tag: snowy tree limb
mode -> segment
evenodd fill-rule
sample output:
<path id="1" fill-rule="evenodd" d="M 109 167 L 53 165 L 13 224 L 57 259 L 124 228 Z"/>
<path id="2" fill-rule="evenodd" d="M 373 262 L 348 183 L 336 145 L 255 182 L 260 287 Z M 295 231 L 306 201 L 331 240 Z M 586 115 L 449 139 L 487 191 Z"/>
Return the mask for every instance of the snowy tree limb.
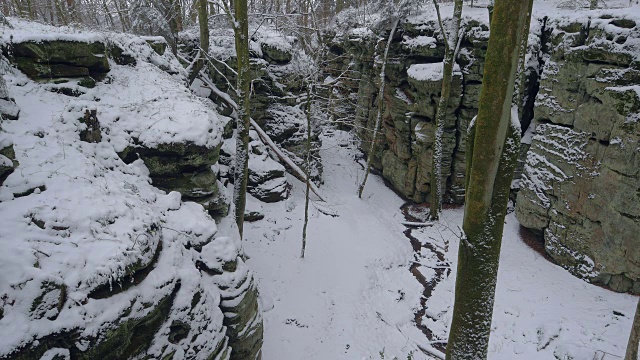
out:
<path id="1" fill-rule="evenodd" d="M 293 175 L 301 181 L 305 182 L 305 173 L 285 154 L 278 147 L 255 121 L 256 120 L 251 119 L 251 125 L 258 134 L 262 141 L 273 150 L 276 155 L 293 171 Z M 207 78 L 203 76 L 198 77 L 220 98 L 232 108 L 237 111 L 238 106 L 229 95 L 220 90 Z M 326 202 L 326 200 L 320 195 L 320 191 L 314 183 L 310 181 L 310 189 L 321 201 Z"/>

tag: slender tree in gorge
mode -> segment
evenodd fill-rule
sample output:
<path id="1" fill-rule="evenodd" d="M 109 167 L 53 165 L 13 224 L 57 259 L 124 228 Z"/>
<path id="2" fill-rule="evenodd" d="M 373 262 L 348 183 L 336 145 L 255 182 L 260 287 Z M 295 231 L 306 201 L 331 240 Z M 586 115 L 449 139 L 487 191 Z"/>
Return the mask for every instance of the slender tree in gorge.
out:
<path id="1" fill-rule="evenodd" d="M 447 348 L 446 359 L 486 359 L 490 333 L 504 221 L 510 188 L 520 143 L 520 131 L 516 108 L 512 103 L 522 38 L 524 34 L 524 26 L 531 0 L 496 0 L 491 22 L 491 29 L 483 78 L 483 88 L 479 101 L 479 113 L 471 125 L 468 141 L 467 174 L 465 208 L 462 239 L 459 246 L 454 311 Z"/>
<path id="2" fill-rule="evenodd" d="M 463 0 L 455 0 L 454 10 L 452 19 L 453 25 L 450 34 L 447 36 L 441 17 L 437 1 L 433 0 L 445 45 L 445 53 L 443 61 L 443 73 L 440 98 L 438 103 L 435 121 L 435 131 L 433 148 L 430 196 L 430 216 L 431 220 L 437 220 L 441 209 L 443 194 L 442 163 L 443 139 L 447 111 L 453 80 L 453 70 L 457 53 L 457 49 L 458 39 L 462 37 L 459 32 L 462 15 Z"/>
<path id="3" fill-rule="evenodd" d="M 385 86 L 385 73 L 390 45 L 400 20 L 400 16 L 396 16 L 393 21 L 393 26 L 390 32 L 384 53 L 379 78 L 380 76 L 380 86 L 377 100 L 378 109 L 375 123 L 365 170 L 365 175 L 362 182 L 359 187 L 358 192 L 358 196 L 361 198 L 370 170 L 374 154 L 376 141 L 381 122 L 384 92 Z"/>
<path id="4" fill-rule="evenodd" d="M 235 0 L 233 3 L 235 12 L 234 14 L 235 20 L 232 24 L 235 36 L 235 45 L 237 57 L 237 88 L 238 110 L 236 140 L 236 152 L 234 176 L 234 185 L 233 200 L 235 207 L 235 216 L 241 239 L 243 234 L 243 226 L 246 201 L 246 194 L 248 175 L 248 152 L 250 121 L 250 109 L 249 105 L 251 77 L 250 79 L 249 46 L 247 8 L 247 0 Z"/>

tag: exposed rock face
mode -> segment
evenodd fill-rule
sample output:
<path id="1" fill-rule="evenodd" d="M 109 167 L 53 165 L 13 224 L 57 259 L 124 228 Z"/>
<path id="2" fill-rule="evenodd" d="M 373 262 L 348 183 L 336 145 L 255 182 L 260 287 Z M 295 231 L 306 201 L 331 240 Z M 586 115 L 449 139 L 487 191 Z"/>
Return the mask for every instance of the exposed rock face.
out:
<path id="1" fill-rule="evenodd" d="M 568 24 L 550 21 L 552 50 L 543 70 L 535 108 L 534 125 L 538 124 L 527 156 L 515 213 L 521 224 L 543 235 L 547 252 L 560 264 L 576 275 L 607 286 L 616 291 L 640 293 L 640 247 L 638 243 L 640 228 L 640 156 L 638 147 L 640 139 L 640 98 L 636 89 L 640 83 L 640 66 L 631 44 L 640 38 L 640 32 L 632 19 L 584 19 L 586 21 Z"/>
<path id="2" fill-rule="evenodd" d="M 0 338 L 2 351 L 0 358 L 23 359 L 168 359 L 175 358 L 206 359 L 261 359 L 262 317 L 258 302 L 258 288 L 252 274 L 243 261 L 234 221 L 221 216 L 227 209 L 218 188 L 217 170 L 225 118 L 184 88 L 179 76 L 169 77 L 162 71 L 182 75 L 174 66 L 177 62 L 158 39 L 145 39 L 120 35 L 112 45 L 125 40 L 133 51 L 119 53 L 110 65 L 104 54 L 109 52 L 106 39 L 97 42 L 67 41 L 13 42 L 10 61 L 37 82 L 12 72 L 11 91 L 18 105 L 31 104 L 51 113 L 50 118 L 25 114 L 19 120 L 3 122 L 0 143 L 0 237 L 3 252 L 0 257 Z M 76 103 L 65 91 L 53 91 L 52 76 L 74 92 L 87 74 L 94 79 L 92 86 L 82 89 L 84 97 Z M 133 98 L 128 85 L 141 77 L 148 81 L 143 99 Z M 172 89 L 171 99 L 178 109 L 162 108 L 166 89 Z M 20 170 L 20 166 L 42 170 L 34 174 Z M 70 73 L 55 73 L 53 65 Z M 16 21 L 18 29 L 29 23 Z M 51 37 L 56 38 L 57 29 L 51 28 Z M 218 224 L 208 214 L 220 216 Z M 69 104 L 62 110 L 57 104 L 64 102 Z M 44 239 L 36 244 L 30 238 Z M 9 48 L 0 38 L 3 49 Z"/>
<path id="3" fill-rule="evenodd" d="M 523 131 L 534 120 L 521 150 L 522 159 L 517 174 L 522 173 L 521 190 L 517 197 L 516 214 L 521 224 L 544 237 L 547 252 L 560 264 L 576 275 L 618 291 L 640 293 L 640 207 L 640 149 L 640 65 L 638 43 L 640 36 L 639 21 L 618 16 L 577 22 L 560 19 L 538 19 L 532 27 L 534 41 L 530 45 L 529 75 L 526 86 L 528 102 L 523 111 Z M 405 23 L 393 41 L 387 67 L 382 130 L 373 164 L 399 193 L 416 202 L 428 200 L 432 162 L 433 125 L 440 88 L 439 78 L 426 69 L 442 62 L 444 47 L 435 21 L 417 24 Z M 446 178 L 445 201 L 460 203 L 464 201 L 465 148 L 467 123 L 477 114 L 488 36 L 488 26 L 473 21 L 464 24 L 465 33 L 457 62 L 460 69 L 455 75 L 444 135 L 443 174 Z M 331 39 L 331 56 L 327 70 L 333 77 L 350 68 L 359 81 L 343 80 L 343 98 L 355 93 L 358 101 L 349 108 L 356 114 L 356 129 L 372 129 L 377 112 L 377 95 L 379 83 L 379 65 L 371 61 L 383 51 L 387 35 L 382 34 L 379 41 L 355 31 Z M 370 130 L 358 130 L 364 151 L 369 150 Z"/>
<path id="4" fill-rule="evenodd" d="M 227 214 L 229 206 L 219 192 L 216 174 L 213 173 L 212 168 L 218 162 L 221 146 L 210 148 L 189 143 L 173 143 L 169 144 L 161 144 L 152 148 L 142 145 L 127 148 L 118 155 L 128 164 L 139 158 L 144 161 L 150 172 L 150 176 L 155 186 L 166 191 L 179 191 L 185 200 L 194 201 L 203 205 L 213 217 L 218 218 Z"/>
<path id="5" fill-rule="evenodd" d="M 58 40 L 37 43 L 33 42 L 21 42 L 12 44 L 10 51 L 14 62 L 20 70 L 33 79 L 43 79 L 67 77 L 81 77 L 86 76 L 103 77 L 110 69 L 106 53 L 106 48 L 103 42 L 95 42 L 89 43 L 83 42 Z"/>
<path id="6" fill-rule="evenodd" d="M 19 114 L 20 110 L 15 103 L 15 102 L 9 95 L 6 84 L 1 67 L 3 67 L 4 58 L 0 53 L 0 119 L 5 119 L 14 120 L 18 119 Z"/>
<path id="7" fill-rule="evenodd" d="M 6 178 L 16 169 L 19 164 L 15 159 L 15 152 L 13 148 L 13 144 L 8 141 L 2 137 L 0 137 L 0 187 Z"/>
<path id="8" fill-rule="evenodd" d="M 420 203 L 429 197 L 431 177 L 433 137 L 435 118 L 441 87 L 441 77 L 422 77 L 426 70 L 441 66 L 444 54 L 444 43 L 436 30 L 438 26 L 434 20 L 423 23 L 405 23 L 392 42 L 386 72 L 382 132 L 373 164 L 401 195 Z M 465 24 L 466 31 L 459 60 L 460 67 L 456 70 L 446 117 L 443 141 L 443 167 L 442 172 L 446 185 L 445 201 L 460 203 L 464 202 L 464 179 L 466 130 L 470 121 L 476 114 L 482 78 L 483 64 L 488 38 L 488 29 L 486 25 L 475 22 Z M 379 64 L 375 64 L 370 60 L 383 52 L 386 43 L 381 40 L 374 49 L 375 39 L 346 36 L 343 38 L 334 38 L 331 43 L 332 59 L 328 68 L 331 74 L 336 77 L 343 71 L 352 66 L 350 61 L 344 60 L 344 54 L 352 54 L 357 67 L 355 73 L 360 75 L 359 82 L 345 84 L 349 91 L 357 92 L 356 117 L 356 126 L 362 129 L 359 134 L 363 141 L 362 148 L 368 150 L 371 133 L 377 114 L 377 96 L 379 84 Z"/>
<path id="9" fill-rule="evenodd" d="M 300 74 L 301 68 L 314 66 L 291 37 L 287 37 L 269 27 L 265 27 L 251 39 L 250 61 L 252 82 L 251 117 L 267 134 L 298 166 L 303 167 L 305 155 L 306 125 L 305 103 L 306 87 Z M 235 93 L 229 85 L 237 81 L 233 70 L 236 66 L 235 52 L 232 34 L 212 34 L 210 56 L 215 59 L 208 70 L 209 77 L 219 89 L 235 97 Z M 184 33 L 180 46 L 183 52 L 196 56 L 198 41 L 197 34 Z M 233 111 L 216 94 L 204 89 L 202 95 L 208 97 L 216 103 L 220 112 L 228 117 Z M 312 178 L 317 182 L 321 182 L 322 164 L 314 159 L 311 166 Z M 320 130 L 314 125 L 312 131 L 312 148 L 317 149 L 320 145 L 318 135 Z M 279 184 L 265 184 L 271 194 L 275 190 L 281 193 L 281 197 L 288 195 Z M 198 88 L 199 80 L 196 80 L 194 88 Z M 266 196 L 256 195 L 262 199 Z M 233 154 L 230 150 L 225 154 Z"/>

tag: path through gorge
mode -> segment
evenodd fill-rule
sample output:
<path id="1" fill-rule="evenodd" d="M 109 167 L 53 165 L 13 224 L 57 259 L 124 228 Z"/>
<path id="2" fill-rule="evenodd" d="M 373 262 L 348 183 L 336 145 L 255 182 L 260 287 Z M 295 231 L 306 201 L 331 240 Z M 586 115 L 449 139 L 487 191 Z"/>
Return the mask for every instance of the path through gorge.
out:
<path id="1" fill-rule="evenodd" d="M 378 176 L 371 177 L 361 200 L 355 190 L 364 173 L 354 159 L 357 151 L 348 134 L 339 130 L 323 136 L 322 158 L 325 168 L 325 183 L 321 188 L 322 194 L 329 202 L 312 205 L 308 232 L 309 236 L 305 259 L 299 258 L 304 208 L 303 184 L 295 180 L 291 198 L 284 202 L 258 205 L 266 219 L 248 225 L 245 250 L 250 258 L 249 262 L 260 278 L 264 307 L 272 308 L 265 313 L 266 325 L 264 359 L 381 359 L 405 358 L 412 352 L 415 359 L 426 358 L 420 348 L 432 350 L 424 333 L 416 327 L 415 320 L 424 314 L 425 295 L 429 294 L 420 282 L 432 284 L 443 276 L 442 271 L 433 272 L 429 267 L 442 266 L 443 254 L 419 252 L 414 255 L 414 248 L 406 235 L 405 217 L 401 209 L 404 201 L 388 188 Z M 419 282 L 414 275 L 424 272 Z"/>
<path id="2" fill-rule="evenodd" d="M 291 176 L 292 192 L 289 200 L 268 204 L 249 199 L 248 210 L 261 212 L 266 218 L 245 225 L 246 238 L 244 244 L 249 264 L 258 276 L 265 319 L 265 339 L 263 354 L 264 360 L 435 359 L 428 354 L 444 351 L 452 310 L 457 252 L 463 208 L 445 209 L 439 222 L 432 226 L 406 227 L 406 222 L 423 222 L 426 209 L 408 204 L 386 186 L 380 176 L 370 176 L 362 200 L 357 197 L 357 187 L 364 173 L 356 158 L 359 153 L 349 134 L 341 131 L 331 131 L 322 135 L 323 147 L 321 152 L 325 183 L 319 188 L 327 203 L 314 202 L 311 207 L 305 259 L 299 258 L 304 210 L 304 185 Z M 519 237 L 520 225 L 511 213 L 506 219 L 489 354 L 491 360 L 523 359 L 551 360 L 568 356 L 578 359 L 592 358 L 597 354 L 623 355 L 636 303 L 635 297 L 606 290 L 577 279 L 560 267 L 553 264 L 527 246 Z"/>

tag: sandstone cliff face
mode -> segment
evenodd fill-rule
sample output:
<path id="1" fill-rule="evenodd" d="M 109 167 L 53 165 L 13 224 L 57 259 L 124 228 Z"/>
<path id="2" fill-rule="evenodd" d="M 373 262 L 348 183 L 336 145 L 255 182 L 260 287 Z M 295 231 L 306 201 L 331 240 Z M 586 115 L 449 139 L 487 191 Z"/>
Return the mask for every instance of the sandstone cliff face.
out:
<path id="1" fill-rule="evenodd" d="M 560 264 L 575 274 L 618 291 L 640 293 L 640 162 L 639 150 L 640 130 L 639 115 L 640 63 L 638 59 L 640 29 L 634 20 L 617 17 L 606 17 L 573 21 L 551 19 L 547 24 L 551 44 L 542 73 L 539 92 L 536 99 L 534 120 L 535 132 L 526 160 L 516 206 L 516 215 L 522 225 L 543 234 L 546 251 Z"/>
<path id="2" fill-rule="evenodd" d="M 528 72 L 526 85 L 528 101 L 523 111 L 523 130 L 529 129 L 524 135 L 520 163 L 516 178 L 521 177 L 516 206 L 516 215 L 522 225 L 537 232 L 544 239 L 546 250 L 556 262 L 578 276 L 622 292 L 640 293 L 640 236 L 639 122 L 640 112 L 639 22 L 618 11 L 600 18 L 590 18 L 589 13 L 573 15 L 573 20 L 552 17 L 533 20 L 527 64 Z M 384 96 L 383 123 L 374 165 L 399 193 L 416 202 L 428 201 L 435 113 L 440 90 L 439 78 L 420 76 L 420 68 L 441 64 L 444 46 L 435 21 L 406 22 L 393 40 L 386 78 L 388 86 Z M 465 30 L 449 105 L 444 142 L 443 174 L 446 178 L 445 201 L 462 204 L 464 200 L 465 146 L 467 125 L 476 113 L 482 84 L 483 62 L 489 33 L 487 24 L 467 19 L 463 22 Z M 377 111 L 376 95 L 379 82 L 379 65 L 371 60 L 381 53 L 385 42 L 364 31 L 352 31 L 332 38 L 332 58 L 327 70 L 334 76 L 348 68 L 358 74 L 358 81 L 343 82 L 343 93 L 357 93 L 357 102 L 352 106 L 363 149 L 369 149 L 370 133 Z M 514 184 L 514 200 L 518 187 L 517 180 Z"/>
<path id="3" fill-rule="evenodd" d="M 424 202 L 430 191 L 433 137 L 436 110 L 441 88 L 441 76 L 425 76 L 441 65 L 444 54 L 444 44 L 439 36 L 436 20 L 416 23 L 404 23 L 397 33 L 391 46 L 386 75 L 387 85 L 383 101 L 383 122 L 375 159 L 374 166 L 402 195 L 416 202 Z M 446 184 L 445 201 L 461 204 L 464 200 L 464 179 L 466 130 L 470 121 L 477 113 L 477 104 L 482 83 L 483 60 L 488 38 L 488 27 L 475 21 L 465 23 L 466 34 L 456 69 L 447 113 L 443 143 L 443 177 Z M 355 106 L 356 126 L 363 141 L 362 148 L 367 148 L 377 113 L 377 97 L 379 82 L 379 64 L 371 60 L 381 56 L 386 41 L 375 42 L 372 37 L 348 36 L 334 38 L 331 47 L 333 60 L 329 68 L 332 75 L 336 76 L 348 67 L 354 67 L 351 61 L 356 63 L 355 70 L 359 77 L 359 83 L 346 83 L 348 91 L 358 92 Z M 352 54 L 350 61 L 343 61 L 343 54 Z"/>
<path id="4" fill-rule="evenodd" d="M 252 273 L 242 259 L 235 222 L 225 217 L 227 203 L 216 174 L 227 118 L 217 113 L 212 102 L 195 97 L 184 85 L 185 72 L 175 58 L 166 52 L 161 39 L 118 34 L 88 34 L 12 20 L 15 29 L 8 30 L 0 39 L 4 54 L 13 68 L 6 74 L 8 93 L 1 94 L 20 110 L 19 117 L 0 119 L 0 239 L 3 251 L 0 257 L 0 331 L 3 352 L 0 358 L 25 359 L 172 359 L 261 359 L 262 321 L 257 285 Z"/>

